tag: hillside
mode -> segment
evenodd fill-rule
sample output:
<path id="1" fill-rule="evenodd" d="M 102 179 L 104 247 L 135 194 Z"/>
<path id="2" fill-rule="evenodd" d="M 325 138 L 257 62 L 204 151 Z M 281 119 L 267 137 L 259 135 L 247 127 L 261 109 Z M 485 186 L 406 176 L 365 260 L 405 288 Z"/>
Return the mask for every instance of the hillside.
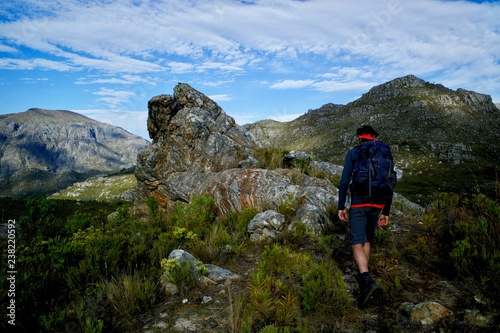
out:
<path id="1" fill-rule="evenodd" d="M 481 195 L 442 194 L 436 202 L 424 208 L 395 193 L 389 227 L 377 229 L 371 254 L 370 270 L 383 292 L 365 308 L 358 308 L 357 268 L 352 256 L 348 227 L 337 217 L 339 167 L 327 162 L 311 161 L 305 153 L 292 154 L 280 149 L 262 147 L 260 142 L 205 95 L 186 84 L 178 83 L 172 95 L 163 94 L 152 98 L 148 104 L 148 130 L 153 143 L 138 154 L 135 172 L 137 184 L 133 203 L 116 202 L 55 200 L 25 200 L 22 204 L 9 198 L 0 199 L 9 222 L 0 232 L 5 247 L 13 229 L 18 237 L 15 269 L 21 273 L 16 281 L 16 318 L 23 331 L 73 332 L 249 332 L 352 332 L 498 332 L 499 325 L 500 269 L 499 234 L 500 208 L 497 201 Z M 121 191 L 125 176 L 132 184 L 135 178 L 129 174 L 116 177 L 95 177 L 59 193 L 63 199 L 90 198 L 107 192 L 113 197 Z M 323 127 L 330 109 L 311 112 Z M 0 272 L 1 288 L 7 291 L 11 272 Z M 7 308 L 10 300 L 3 297 L 0 306 Z M 278 122 L 274 136 L 283 135 Z M 312 124 L 307 138 L 315 137 Z M 352 134 L 347 134 L 345 146 L 350 144 Z M 19 230 L 11 227 L 16 219 Z M 341 112 L 344 106 L 332 106 Z"/>
<path id="2" fill-rule="evenodd" d="M 312 154 L 319 160 L 342 165 L 346 150 L 356 144 L 355 129 L 364 124 L 370 124 L 380 132 L 379 138 L 392 146 L 398 167 L 404 171 L 404 177 L 397 190 L 417 201 L 421 200 L 423 195 L 438 191 L 461 191 L 474 192 L 475 185 L 480 185 L 484 191 L 496 180 L 499 162 L 498 151 L 500 147 L 500 111 L 489 96 L 461 89 L 455 91 L 438 84 L 429 83 L 414 76 L 408 75 L 374 87 L 358 99 L 345 105 L 327 104 L 317 109 L 313 109 L 293 121 L 283 123 L 267 120 L 245 126 L 260 141 L 265 144 L 295 150 L 302 150 Z"/>
<path id="3" fill-rule="evenodd" d="M 138 152 L 149 145 L 148 141 L 132 134 L 118 127 L 102 123 L 70 111 L 31 109 L 25 112 L 0 116 L 0 196 L 15 196 L 22 197 L 52 192 L 93 175 L 104 175 L 134 168 Z"/>

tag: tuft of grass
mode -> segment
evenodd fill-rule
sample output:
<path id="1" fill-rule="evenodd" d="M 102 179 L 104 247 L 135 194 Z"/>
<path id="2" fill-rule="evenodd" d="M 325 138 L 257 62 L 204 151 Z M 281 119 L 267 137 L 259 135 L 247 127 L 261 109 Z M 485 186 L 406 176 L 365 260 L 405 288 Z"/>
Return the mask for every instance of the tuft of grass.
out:
<path id="1" fill-rule="evenodd" d="M 315 311 L 320 307 L 323 312 L 327 312 L 339 317 L 345 314 L 349 302 L 345 284 L 340 271 L 334 267 L 333 263 L 329 262 L 320 262 L 311 264 L 309 269 L 302 274 L 302 307 L 305 314 Z"/>
<path id="2" fill-rule="evenodd" d="M 275 147 L 268 147 L 264 148 L 259 148 L 254 151 L 254 156 L 259 162 L 257 166 L 259 168 L 273 170 L 279 168 L 283 168 L 283 158 L 285 154 L 289 153 L 289 150 L 284 149 Z"/>
<path id="3" fill-rule="evenodd" d="M 113 309 L 114 315 L 124 328 L 130 328 L 136 326 L 139 322 L 137 317 L 150 307 L 155 303 L 155 285 L 151 280 L 138 274 L 132 275 L 122 275 L 118 277 L 103 281 L 102 283 L 106 297 Z"/>

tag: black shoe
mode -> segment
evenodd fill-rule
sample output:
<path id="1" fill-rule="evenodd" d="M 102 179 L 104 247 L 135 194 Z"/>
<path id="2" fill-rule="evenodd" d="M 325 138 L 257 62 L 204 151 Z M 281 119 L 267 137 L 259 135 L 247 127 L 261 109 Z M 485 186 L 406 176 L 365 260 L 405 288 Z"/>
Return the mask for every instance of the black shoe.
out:
<path id="1" fill-rule="evenodd" d="M 380 289 L 378 285 L 370 278 L 367 282 L 367 280 L 363 281 L 366 282 L 360 286 L 361 291 L 361 295 L 358 299 L 358 307 L 363 308 L 367 306 L 369 302 L 369 300 L 375 297 L 380 291 Z"/>

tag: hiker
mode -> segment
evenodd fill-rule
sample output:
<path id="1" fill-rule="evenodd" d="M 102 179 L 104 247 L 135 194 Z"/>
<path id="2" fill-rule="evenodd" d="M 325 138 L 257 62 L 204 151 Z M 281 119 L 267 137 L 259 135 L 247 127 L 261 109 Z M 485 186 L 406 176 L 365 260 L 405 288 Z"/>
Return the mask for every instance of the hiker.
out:
<path id="1" fill-rule="evenodd" d="M 364 307 L 370 298 L 381 290 L 370 275 L 368 268 L 371 246 L 377 226 L 382 227 L 387 226 L 392 201 L 393 191 L 396 181 L 396 174 L 394 168 L 394 164 L 389 146 L 381 141 L 376 140 L 378 133 L 370 126 L 366 125 L 357 129 L 356 133 L 360 144 L 348 151 L 346 155 L 342 176 L 339 189 L 338 216 L 344 222 L 349 221 L 350 241 L 355 262 L 359 271 L 358 281 L 360 290 L 360 295 L 357 306 Z M 346 201 L 349 189 L 351 197 L 349 215 L 346 209 Z M 384 175 L 375 174 L 383 169 Z M 370 152 L 377 156 L 369 156 Z M 383 190 L 378 189 L 383 186 Z"/>

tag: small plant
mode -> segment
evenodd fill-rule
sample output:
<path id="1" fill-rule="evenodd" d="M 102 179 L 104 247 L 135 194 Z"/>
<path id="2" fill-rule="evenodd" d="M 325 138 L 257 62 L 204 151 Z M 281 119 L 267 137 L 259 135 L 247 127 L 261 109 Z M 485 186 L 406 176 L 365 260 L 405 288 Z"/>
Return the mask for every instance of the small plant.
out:
<path id="1" fill-rule="evenodd" d="M 110 280 L 104 281 L 103 284 L 106 296 L 113 308 L 116 317 L 124 320 L 129 325 L 133 326 L 138 323 L 136 317 L 155 303 L 155 285 L 151 280 L 142 276 L 136 274 L 134 275 L 123 275 L 117 278 L 113 278 Z"/>
<path id="2" fill-rule="evenodd" d="M 259 162 L 257 167 L 265 169 L 273 170 L 279 168 L 283 168 L 283 158 L 285 154 L 289 153 L 289 150 L 282 149 L 275 147 L 269 147 L 265 148 L 259 148 L 254 151 L 254 156 Z"/>
<path id="3" fill-rule="evenodd" d="M 159 205 L 155 198 L 153 197 L 149 197 L 146 202 L 147 208 L 148 206 L 149 221 L 151 224 L 156 226 L 160 224 L 162 219 L 162 216 Z"/>
<path id="4" fill-rule="evenodd" d="M 173 238 L 179 243 L 179 247 L 181 247 L 192 242 L 197 239 L 197 235 L 193 232 L 181 227 L 174 227 L 172 231 Z"/>
<path id="5" fill-rule="evenodd" d="M 250 294 L 250 303 L 252 306 L 253 311 L 255 320 L 263 323 L 267 323 L 271 318 L 275 311 L 275 305 L 272 288 L 273 282 L 272 276 L 265 274 L 261 272 L 256 272 L 251 275 L 251 280 L 248 287 Z"/>
<path id="6" fill-rule="evenodd" d="M 250 321 L 250 325 L 246 322 L 248 321 L 245 315 L 245 311 L 246 305 L 248 298 L 246 293 L 233 293 L 230 286 L 228 288 L 228 295 L 229 303 L 227 313 L 228 311 L 228 316 L 227 321 L 225 325 L 228 332 L 232 333 L 251 332 L 251 321 L 253 321 L 253 318 L 249 317 Z"/>
<path id="7" fill-rule="evenodd" d="M 202 266 L 201 263 L 196 267 L 192 264 L 186 260 L 180 261 L 176 259 L 162 259 L 160 264 L 163 270 L 168 273 L 168 276 L 171 282 L 175 284 L 179 289 L 183 295 L 186 295 L 189 291 L 194 289 L 197 285 L 196 278 L 194 272 L 199 272 L 198 267 Z M 200 271 L 206 273 L 202 267 Z"/>
<path id="8" fill-rule="evenodd" d="M 208 273 L 208 268 L 199 260 L 197 260 L 196 263 L 196 268 L 199 274 L 203 276 L 206 276 Z"/>
<path id="9" fill-rule="evenodd" d="M 284 215 L 286 220 L 290 222 L 291 219 L 295 214 L 297 210 L 301 204 L 303 200 L 303 198 L 297 197 L 295 193 L 290 192 L 285 196 L 281 198 L 280 197 L 280 202 L 276 210 L 280 213 Z"/>
<path id="10" fill-rule="evenodd" d="M 251 279 L 248 285 L 251 308 L 255 322 L 264 325 L 272 323 L 277 327 L 282 328 L 295 325 L 301 315 L 299 296 L 298 297 L 300 280 L 297 272 L 305 271 L 309 260 L 309 256 L 303 254 L 295 253 L 288 248 L 276 244 L 272 247 L 266 246 L 263 252 L 263 257 L 258 266 L 256 271 L 251 275 Z"/>
<path id="11" fill-rule="evenodd" d="M 385 246 L 391 244 L 392 234 L 388 227 L 385 228 L 376 228 L 375 232 L 374 243 L 377 246 Z"/>
<path id="12" fill-rule="evenodd" d="M 191 231 L 200 237 L 203 238 L 208 231 L 212 223 L 214 223 L 216 218 L 215 211 L 215 202 L 209 195 L 201 195 L 193 198 L 193 200 L 187 205 L 180 203 L 176 206 L 175 210 L 168 217 L 169 222 L 168 224 Z"/>
<path id="13" fill-rule="evenodd" d="M 312 264 L 310 268 L 302 275 L 302 307 L 305 314 L 312 312 L 321 306 L 323 311 L 339 316 L 344 316 L 348 303 L 348 297 L 345 284 L 342 278 L 341 272 L 329 263 L 324 263 Z"/>

